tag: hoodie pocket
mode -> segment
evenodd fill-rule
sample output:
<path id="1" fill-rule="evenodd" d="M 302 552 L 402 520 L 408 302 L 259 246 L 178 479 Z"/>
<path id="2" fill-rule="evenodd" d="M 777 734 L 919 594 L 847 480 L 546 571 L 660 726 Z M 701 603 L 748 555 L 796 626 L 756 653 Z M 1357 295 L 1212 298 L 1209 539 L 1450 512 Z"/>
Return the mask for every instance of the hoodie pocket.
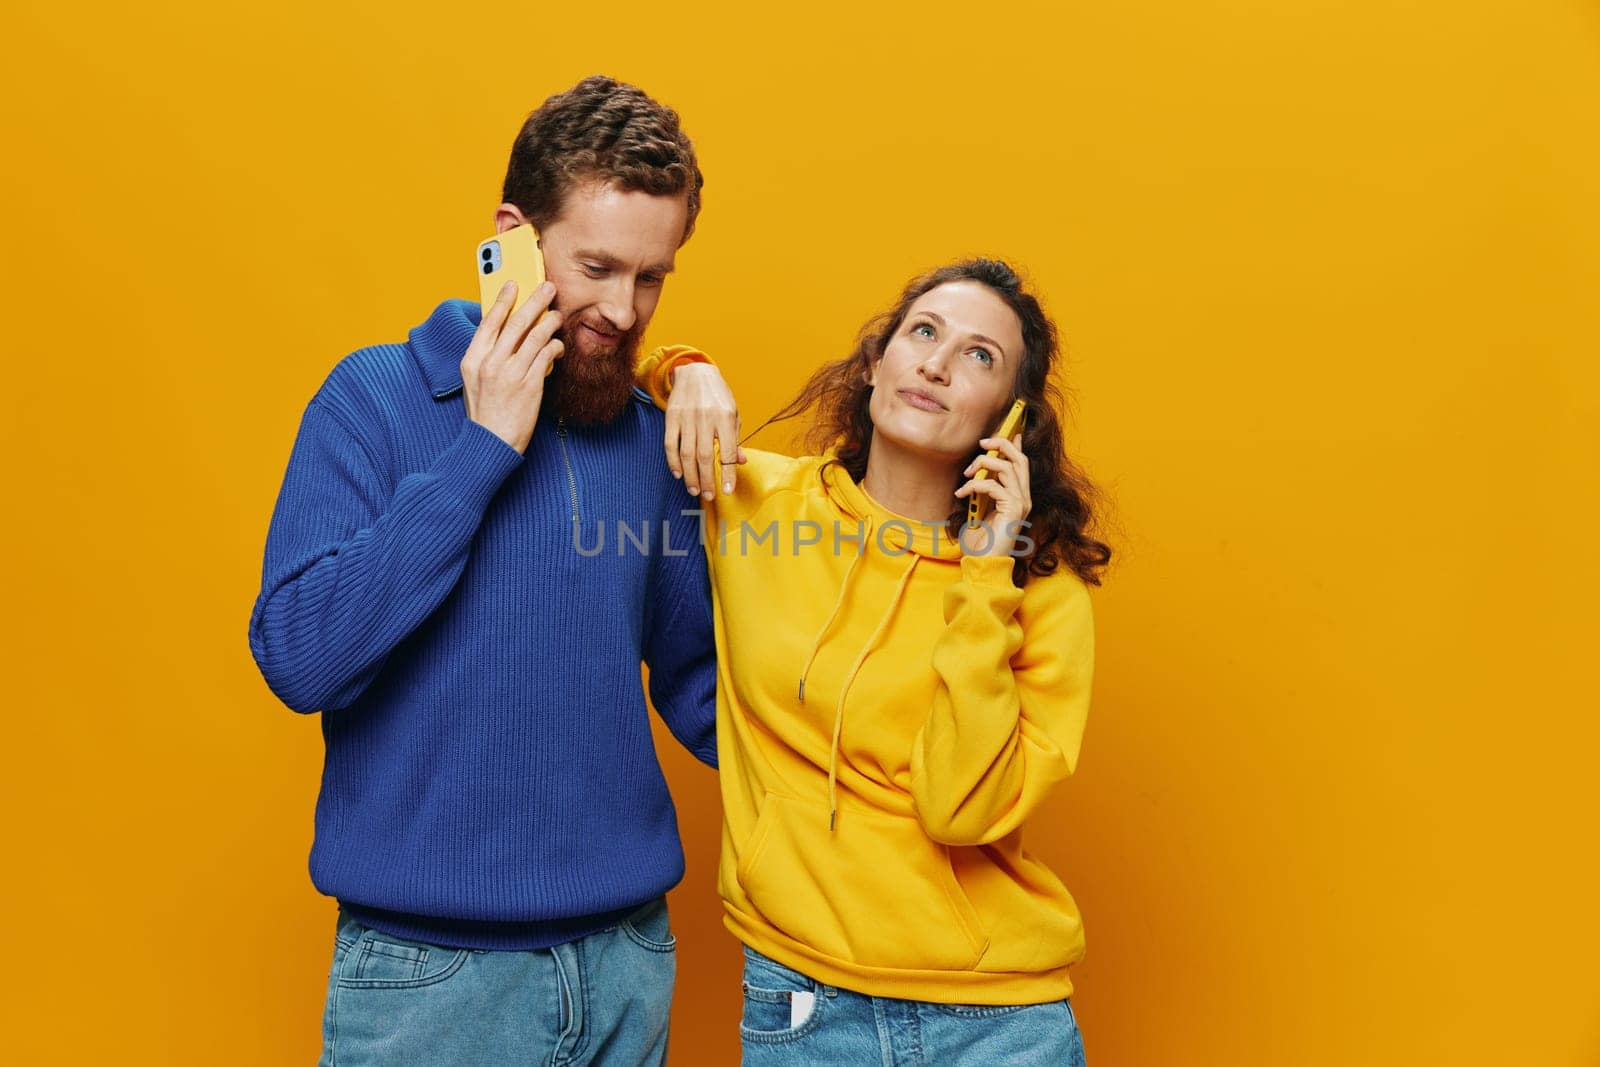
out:
<path id="1" fill-rule="evenodd" d="M 850 809 L 839 812 L 836 829 L 830 833 L 826 808 L 768 792 L 765 797 L 750 844 L 735 874 L 752 907 L 781 933 L 824 954 L 863 966 L 894 969 L 965 970 L 973 968 L 988 946 L 980 922 L 955 877 L 946 847 L 928 837 L 915 818 Z"/>

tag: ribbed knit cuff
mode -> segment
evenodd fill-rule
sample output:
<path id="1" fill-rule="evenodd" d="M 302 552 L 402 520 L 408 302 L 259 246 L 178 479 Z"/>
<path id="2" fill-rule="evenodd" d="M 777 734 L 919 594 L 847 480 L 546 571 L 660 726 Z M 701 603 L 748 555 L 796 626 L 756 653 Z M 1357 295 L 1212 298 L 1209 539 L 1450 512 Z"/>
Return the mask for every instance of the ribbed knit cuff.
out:
<path id="1" fill-rule="evenodd" d="M 458 494 L 461 502 L 482 512 L 504 481 L 525 460 L 523 456 L 492 431 L 468 419 L 455 440 L 436 460 L 432 471 L 442 484 L 450 487 Z"/>

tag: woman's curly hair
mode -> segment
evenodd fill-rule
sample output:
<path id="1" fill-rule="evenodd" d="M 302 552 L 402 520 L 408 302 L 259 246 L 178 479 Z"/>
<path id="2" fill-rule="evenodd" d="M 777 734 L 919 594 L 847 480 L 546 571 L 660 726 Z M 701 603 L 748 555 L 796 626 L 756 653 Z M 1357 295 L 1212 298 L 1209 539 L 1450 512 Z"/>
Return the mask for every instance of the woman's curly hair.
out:
<path id="1" fill-rule="evenodd" d="M 1100 585 L 1100 572 L 1111 560 L 1112 548 L 1089 533 L 1095 522 L 1100 493 L 1066 454 L 1058 411 L 1063 410 L 1063 395 L 1051 376 L 1060 351 L 1055 326 L 1009 264 L 982 258 L 956 262 L 912 279 L 891 310 L 874 317 L 862 328 L 854 351 L 845 358 L 828 363 L 813 374 L 795 398 L 762 426 L 816 409 L 816 416 L 805 435 L 806 448 L 815 453 L 834 452 L 828 463 L 839 463 L 857 483 L 865 476 L 873 434 L 867 373 L 880 359 L 917 299 L 939 286 L 958 281 L 974 281 L 985 285 L 1010 307 L 1019 319 L 1025 349 L 1013 395 L 1028 402 L 1022 447 L 1029 459 L 1032 505 L 1026 535 L 1035 543 L 1032 551 L 1015 560 L 1014 579 L 1020 587 L 1030 574 L 1047 576 L 1063 563 L 1086 584 Z M 954 537 L 966 519 L 965 502 L 956 502 L 946 524 Z M 952 493 L 966 480 L 958 477 Z"/>

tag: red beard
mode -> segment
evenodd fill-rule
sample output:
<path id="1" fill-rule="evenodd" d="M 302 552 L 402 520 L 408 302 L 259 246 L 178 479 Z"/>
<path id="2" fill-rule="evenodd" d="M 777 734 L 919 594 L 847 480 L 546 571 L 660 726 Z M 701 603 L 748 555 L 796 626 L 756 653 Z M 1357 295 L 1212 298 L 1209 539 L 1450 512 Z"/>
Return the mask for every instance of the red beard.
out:
<path id="1" fill-rule="evenodd" d="M 563 325 L 559 333 L 565 347 L 562 357 L 557 360 L 545 384 L 545 401 L 554 413 L 573 424 L 602 424 L 614 421 L 628 406 L 634 385 L 634 371 L 641 334 L 637 329 L 626 332 L 609 352 L 586 353 L 579 349 L 577 341 L 580 325 L 576 322 Z"/>

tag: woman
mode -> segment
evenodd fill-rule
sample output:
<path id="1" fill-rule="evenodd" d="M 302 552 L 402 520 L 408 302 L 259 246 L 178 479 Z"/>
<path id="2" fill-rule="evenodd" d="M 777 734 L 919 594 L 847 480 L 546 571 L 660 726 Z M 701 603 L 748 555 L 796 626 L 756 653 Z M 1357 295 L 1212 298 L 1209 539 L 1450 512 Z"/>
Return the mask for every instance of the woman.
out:
<path id="1" fill-rule="evenodd" d="M 1089 536 L 1091 488 L 1065 457 L 1051 372 L 1058 349 L 1053 325 L 1007 265 L 975 259 L 914 279 L 891 310 L 868 325 L 850 357 L 822 367 L 778 418 L 817 409 L 810 440 L 829 452 L 795 458 L 749 450 L 735 490 L 709 505 L 707 535 L 719 655 L 718 736 L 724 827 L 719 879 L 727 926 L 746 946 L 742 1040 L 746 1064 L 892 1062 L 1033 1064 L 1082 1062 L 1067 970 L 1084 952 L 1079 912 L 1061 881 L 1024 849 L 1023 827 L 1053 785 L 1073 772 L 1088 705 L 1094 642 L 1088 588 L 1110 557 L 1109 547 Z M 1010 441 L 987 437 L 1016 397 L 1027 401 L 1027 430 Z M 694 467 L 673 428 L 683 422 L 669 415 L 669 456 L 676 473 Z M 985 528 L 965 523 L 972 496 L 992 508 Z M 680 348 L 655 352 L 640 373 L 684 359 Z"/>

